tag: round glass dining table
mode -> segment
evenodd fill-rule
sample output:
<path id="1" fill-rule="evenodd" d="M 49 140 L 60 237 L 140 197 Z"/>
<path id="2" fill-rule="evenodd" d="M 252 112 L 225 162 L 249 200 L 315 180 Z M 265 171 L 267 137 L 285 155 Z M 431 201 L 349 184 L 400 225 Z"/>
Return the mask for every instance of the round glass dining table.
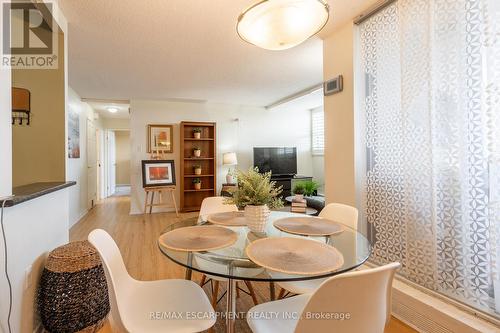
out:
<path id="1" fill-rule="evenodd" d="M 270 290 L 271 300 L 275 300 L 275 293 L 274 282 L 283 282 L 312 280 L 326 278 L 352 270 L 363 264 L 371 254 L 372 247 L 368 239 L 361 233 L 346 226 L 342 232 L 328 236 L 313 237 L 297 235 L 284 232 L 274 227 L 273 222 L 277 219 L 296 216 L 305 217 L 301 214 L 278 211 L 272 211 L 263 233 L 254 233 L 244 226 L 238 227 L 228 227 L 237 233 L 238 237 L 237 241 L 230 246 L 217 250 L 202 252 L 189 252 L 172 250 L 163 246 L 158 242 L 159 247 L 162 253 L 174 262 L 186 268 L 186 279 L 191 279 L 192 270 L 211 276 L 227 279 L 226 332 L 233 332 L 235 315 L 236 281 L 241 280 L 251 281 L 270 282 Z M 339 268 L 326 274 L 314 275 L 297 275 L 274 272 L 258 265 L 248 258 L 245 250 L 248 244 L 255 240 L 270 237 L 298 237 L 307 238 L 328 244 L 336 248 L 343 256 L 343 265 Z M 193 226 L 198 224 L 195 219 L 190 219 L 170 225 L 163 233 L 184 227 Z M 206 221 L 205 225 L 210 223 Z"/>

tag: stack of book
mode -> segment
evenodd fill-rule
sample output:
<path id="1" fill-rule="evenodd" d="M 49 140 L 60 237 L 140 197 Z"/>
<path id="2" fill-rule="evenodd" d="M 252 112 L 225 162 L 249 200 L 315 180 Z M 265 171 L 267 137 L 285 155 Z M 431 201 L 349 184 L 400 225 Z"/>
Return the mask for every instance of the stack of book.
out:
<path id="1" fill-rule="evenodd" d="M 306 213 L 307 204 L 305 199 L 300 199 L 295 197 L 292 199 L 291 208 L 291 212 L 300 213 Z"/>

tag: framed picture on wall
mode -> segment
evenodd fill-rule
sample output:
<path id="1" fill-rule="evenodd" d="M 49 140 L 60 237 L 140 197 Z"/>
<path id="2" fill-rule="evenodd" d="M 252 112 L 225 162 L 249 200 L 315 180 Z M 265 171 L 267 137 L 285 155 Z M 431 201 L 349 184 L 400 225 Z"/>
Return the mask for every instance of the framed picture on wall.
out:
<path id="1" fill-rule="evenodd" d="M 150 187 L 171 186 L 176 184 L 175 173 L 175 165 L 173 160 L 142 160 L 142 172 L 143 188 Z"/>
<path id="2" fill-rule="evenodd" d="M 173 125 L 148 125 L 148 137 L 147 152 L 149 153 L 156 152 L 173 153 Z"/>
<path id="3" fill-rule="evenodd" d="M 68 111 L 68 148 L 67 146 L 68 152 L 68 158 L 80 158 L 80 128 L 79 113 L 71 107 L 70 107 Z"/>

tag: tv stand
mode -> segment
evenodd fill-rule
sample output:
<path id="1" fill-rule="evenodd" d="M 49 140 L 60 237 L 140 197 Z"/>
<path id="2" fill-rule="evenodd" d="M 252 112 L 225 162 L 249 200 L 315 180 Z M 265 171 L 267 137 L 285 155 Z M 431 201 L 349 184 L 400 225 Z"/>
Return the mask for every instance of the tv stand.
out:
<path id="1" fill-rule="evenodd" d="M 293 175 L 277 175 L 275 176 L 271 176 L 271 181 L 275 181 L 277 187 L 282 186 L 283 191 L 282 191 L 281 195 L 282 199 L 283 199 L 288 196 L 292 195 L 292 193 L 293 187 L 296 182 L 305 181 L 312 181 L 313 177 L 309 176 Z"/>

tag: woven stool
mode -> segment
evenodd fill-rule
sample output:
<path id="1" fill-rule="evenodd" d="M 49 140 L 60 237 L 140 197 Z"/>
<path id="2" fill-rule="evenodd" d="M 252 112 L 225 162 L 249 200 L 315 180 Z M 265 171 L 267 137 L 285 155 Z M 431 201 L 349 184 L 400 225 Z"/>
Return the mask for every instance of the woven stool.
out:
<path id="1" fill-rule="evenodd" d="M 104 324 L 110 309 L 107 284 L 105 275 L 99 255 L 94 247 L 87 241 L 77 241 L 57 248 L 49 254 L 41 279 L 38 297 L 38 305 L 43 325 L 46 331 L 54 333 L 63 332 L 67 333 L 78 332 L 97 332 Z"/>

